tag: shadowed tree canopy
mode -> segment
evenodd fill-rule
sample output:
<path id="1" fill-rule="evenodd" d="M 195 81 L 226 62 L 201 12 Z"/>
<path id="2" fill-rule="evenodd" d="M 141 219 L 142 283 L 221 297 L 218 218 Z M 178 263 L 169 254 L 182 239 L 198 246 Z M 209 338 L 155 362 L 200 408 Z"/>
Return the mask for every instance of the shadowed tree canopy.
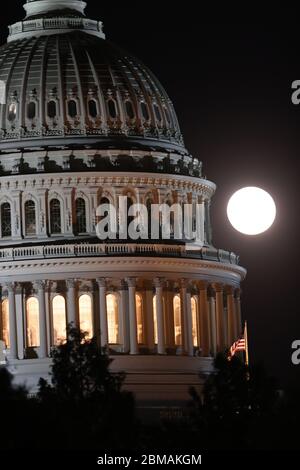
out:
<path id="1" fill-rule="evenodd" d="M 84 399 L 99 400 L 121 393 L 121 388 L 126 375 L 122 372 L 116 373 L 111 373 L 109 367 L 112 361 L 109 357 L 106 350 L 98 346 L 96 338 L 87 341 L 85 333 L 75 328 L 68 328 L 68 340 L 64 343 L 53 349 L 52 354 L 53 360 L 51 378 L 52 385 L 49 385 L 45 380 L 41 379 L 40 384 L 39 397 L 41 400 L 55 396 L 56 400 L 76 402 Z"/>

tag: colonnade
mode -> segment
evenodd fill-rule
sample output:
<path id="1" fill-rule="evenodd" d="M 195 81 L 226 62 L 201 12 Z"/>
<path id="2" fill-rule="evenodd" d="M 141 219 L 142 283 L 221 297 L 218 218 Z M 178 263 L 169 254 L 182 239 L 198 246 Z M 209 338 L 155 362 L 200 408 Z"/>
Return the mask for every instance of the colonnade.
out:
<path id="1" fill-rule="evenodd" d="M 55 343 L 53 331 L 55 313 L 53 299 L 59 294 L 64 306 L 59 312 L 60 316 L 65 314 L 65 324 L 70 323 L 78 327 L 82 327 L 79 300 L 82 295 L 91 297 L 90 306 L 84 311 L 84 315 L 90 314 L 90 335 L 96 335 L 101 346 L 109 348 L 111 353 L 138 354 L 168 354 L 199 355 L 205 357 L 212 356 L 228 347 L 240 336 L 241 328 L 240 289 L 232 286 L 191 279 L 172 279 L 162 278 L 148 279 L 130 277 L 126 279 L 114 279 L 98 278 L 93 280 L 67 279 L 57 282 L 41 280 L 31 283 L 10 282 L 2 284 L 0 326 L 0 339 L 5 340 L 5 327 L 8 334 L 6 341 L 8 345 L 8 357 L 12 360 L 27 358 L 29 322 L 35 320 L 38 330 L 38 343 L 35 348 L 38 358 L 45 358 L 49 356 L 51 348 Z M 37 299 L 36 318 L 32 315 L 33 320 L 29 320 L 26 301 L 29 297 Z M 108 296 L 113 296 L 115 308 L 108 305 Z"/>

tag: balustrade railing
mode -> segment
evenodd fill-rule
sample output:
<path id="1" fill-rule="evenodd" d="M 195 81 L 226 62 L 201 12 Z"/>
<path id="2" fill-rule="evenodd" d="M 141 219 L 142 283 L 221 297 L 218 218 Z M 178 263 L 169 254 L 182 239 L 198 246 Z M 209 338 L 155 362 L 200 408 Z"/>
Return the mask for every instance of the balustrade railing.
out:
<path id="1" fill-rule="evenodd" d="M 126 243 L 114 243 L 108 244 L 102 243 L 94 244 L 85 243 L 81 244 L 45 245 L 30 246 L 28 247 L 18 247 L 4 248 L 0 249 L 0 261 L 21 260 L 31 258 L 35 259 L 50 258 L 78 257 L 101 256 L 128 255 L 140 255 L 195 258 L 231 264 L 239 264 L 239 257 L 231 252 L 211 247 L 204 247 L 196 251 L 191 251 L 187 250 L 185 245 L 178 245 L 156 244 L 146 243 L 142 244 Z"/>

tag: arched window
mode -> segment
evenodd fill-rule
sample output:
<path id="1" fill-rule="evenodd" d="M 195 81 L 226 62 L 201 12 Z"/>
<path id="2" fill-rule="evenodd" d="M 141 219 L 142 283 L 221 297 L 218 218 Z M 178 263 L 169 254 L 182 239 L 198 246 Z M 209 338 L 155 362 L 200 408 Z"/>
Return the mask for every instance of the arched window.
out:
<path id="1" fill-rule="evenodd" d="M 55 345 L 61 344 L 66 341 L 66 307 L 65 298 L 61 295 L 56 295 L 52 301 L 52 307 L 53 329 L 53 341 Z"/>
<path id="2" fill-rule="evenodd" d="M 10 347 L 10 343 L 9 322 L 9 302 L 7 298 L 6 298 L 2 300 L 1 304 L 2 324 L 2 333 L 1 337 L 5 344 L 8 349 Z"/>
<path id="3" fill-rule="evenodd" d="M 157 121 L 161 122 L 162 118 L 160 110 L 158 105 L 156 104 L 153 105 L 155 114 Z"/>
<path id="4" fill-rule="evenodd" d="M 34 102 L 30 102 L 29 104 L 28 102 L 27 111 L 27 115 L 28 119 L 34 119 L 36 115 L 36 103 Z"/>
<path id="5" fill-rule="evenodd" d="M 118 301 L 117 296 L 114 294 L 108 294 L 106 297 L 107 310 L 108 328 L 108 340 L 109 344 L 117 344 L 120 342 L 119 337 L 119 320 Z"/>
<path id="6" fill-rule="evenodd" d="M 35 202 L 31 200 L 25 202 L 25 235 L 35 235 L 36 233 L 36 219 Z"/>
<path id="7" fill-rule="evenodd" d="M 133 119 L 135 118 L 135 114 L 133 106 L 131 101 L 127 100 L 125 103 L 127 117 L 132 120 Z"/>
<path id="8" fill-rule="evenodd" d="M 94 99 L 92 99 L 88 101 L 88 108 L 89 114 L 92 118 L 96 118 L 98 115 L 97 103 L 96 102 Z"/>
<path id="9" fill-rule="evenodd" d="M 1 206 L 1 236 L 4 237 L 9 237 L 12 235 L 11 218 L 11 207 L 9 203 L 3 203 Z"/>
<path id="10" fill-rule="evenodd" d="M 17 111 L 17 107 L 15 103 L 13 103 L 9 105 L 8 112 L 8 120 L 11 122 L 15 120 L 16 119 Z"/>
<path id="11" fill-rule="evenodd" d="M 157 318 L 156 301 L 156 295 L 154 295 L 153 298 L 153 313 L 154 331 L 154 343 L 157 344 L 158 342 L 158 331 Z"/>
<path id="12" fill-rule="evenodd" d="M 68 113 L 71 118 L 75 118 L 76 117 L 78 113 L 77 112 L 77 104 L 75 100 L 70 100 L 68 103 Z"/>
<path id="13" fill-rule="evenodd" d="M 115 119 L 117 117 L 117 113 L 115 101 L 111 99 L 110 98 L 107 102 L 109 114 L 112 119 Z"/>
<path id="14" fill-rule="evenodd" d="M 144 342 L 144 325 L 143 321 L 142 302 L 142 298 L 140 294 L 136 294 L 136 307 L 137 327 L 137 336 L 138 344 L 143 344 Z"/>
<path id="15" fill-rule="evenodd" d="M 199 345 L 198 336 L 198 323 L 197 306 L 197 302 L 195 298 L 193 296 L 191 299 L 191 303 L 192 321 L 192 331 L 193 345 L 197 347 Z"/>
<path id="16" fill-rule="evenodd" d="M 80 329 L 85 332 L 87 333 L 87 338 L 90 339 L 93 337 L 93 321 L 92 300 L 91 298 L 88 294 L 84 294 L 79 297 L 79 313 Z"/>
<path id="17" fill-rule="evenodd" d="M 181 314 L 181 300 L 179 295 L 175 295 L 173 299 L 173 304 L 174 322 L 174 326 L 175 344 L 178 346 L 182 345 L 182 335 Z"/>
<path id="18" fill-rule="evenodd" d="M 86 204 L 84 199 L 82 198 L 77 198 L 75 203 L 76 209 L 76 233 L 86 233 L 87 229 L 86 216 Z"/>
<path id="19" fill-rule="evenodd" d="M 37 298 L 33 297 L 29 297 L 26 302 L 26 311 L 27 333 L 27 347 L 39 347 L 40 345 L 39 317 L 39 303 Z"/>
<path id="20" fill-rule="evenodd" d="M 149 115 L 149 111 L 148 106 L 145 102 L 141 102 L 141 105 L 142 115 L 145 120 L 148 121 L 150 117 Z"/>
<path id="21" fill-rule="evenodd" d="M 50 202 L 50 230 L 51 234 L 57 234 L 61 233 L 62 229 L 61 218 L 61 208 L 60 201 L 57 199 L 52 199 Z"/>
<path id="22" fill-rule="evenodd" d="M 52 119 L 56 117 L 57 113 L 57 106 L 55 101 L 53 100 L 52 100 L 48 102 L 47 110 L 48 116 L 48 117 Z"/>

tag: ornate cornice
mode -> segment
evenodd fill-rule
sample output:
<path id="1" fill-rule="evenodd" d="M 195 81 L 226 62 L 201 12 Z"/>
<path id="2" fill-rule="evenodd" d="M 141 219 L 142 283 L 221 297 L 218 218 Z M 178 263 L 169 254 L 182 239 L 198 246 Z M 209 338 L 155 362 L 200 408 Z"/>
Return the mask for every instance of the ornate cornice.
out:
<path id="1" fill-rule="evenodd" d="M 194 177 L 179 175 L 169 175 L 122 172 L 115 173 L 111 172 L 76 173 L 52 174 L 6 176 L 0 178 L 0 192 L 5 192 L 14 190 L 25 191 L 32 191 L 40 189 L 44 189 L 49 190 L 59 188 L 66 188 L 82 187 L 86 189 L 89 187 L 121 185 L 127 186 L 130 185 L 134 187 L 139 186 L 151 187 L 159 188 L 157 187 L 167 188 L 173 190 L 180 190 L 195 191 L 200 193 L 209 199 L 213 196 L 216 187 L 213 182 L 203 179 Z"/>

